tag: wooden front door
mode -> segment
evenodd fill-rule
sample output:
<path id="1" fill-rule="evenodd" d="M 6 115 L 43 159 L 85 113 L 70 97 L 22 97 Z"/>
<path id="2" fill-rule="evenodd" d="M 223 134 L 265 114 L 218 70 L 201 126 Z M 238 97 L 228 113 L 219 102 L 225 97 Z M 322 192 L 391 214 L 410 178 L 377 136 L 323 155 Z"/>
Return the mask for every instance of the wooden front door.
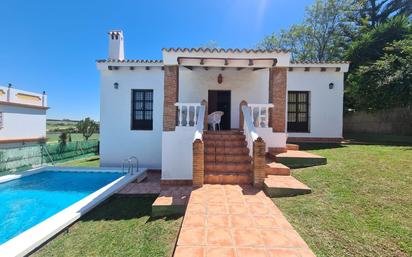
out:
<path id="1" fill-rule="evenodd" d="M 221 111 L 225 113 L 222 117 L 220 126 L 221 130 L 230 130 L 231 128 L 230 124 L 231 100 L 231 91 L 221 90 L 209 90 L 208 93 L 208 114 L 212 113 L 216 111 Z"/>

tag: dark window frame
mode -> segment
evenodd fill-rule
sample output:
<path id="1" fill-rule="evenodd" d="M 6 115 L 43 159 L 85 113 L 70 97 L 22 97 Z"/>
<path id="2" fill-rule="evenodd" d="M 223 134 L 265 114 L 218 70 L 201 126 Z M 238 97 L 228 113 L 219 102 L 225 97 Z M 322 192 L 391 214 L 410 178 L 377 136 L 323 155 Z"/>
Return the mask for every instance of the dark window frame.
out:
<path id="1" fill-rule="evenodd" d="M 287 127 L 287 131 L 294 133 L 310 133 L 310 91 L 288 91 L 288 104 Z M 304 94 L 306 101 L 300 101 L 299 95 Z M 295 101 L 290 101 L 290 94 L 294 94 Z M 306 116 L 306 121 L 298 121 L 300 119 Z M 306 111 L 299 107 L 302 105 L 305 106 Z M 291 105 L 294 105 L 294 111 L 291 111 Z M 294 115 L 294 121 L 289 121 L 292 119 L 291 115 Z M 302 116 L 303 113 L 303 117 Z"/>
<path id="2" fill-rule="evenodd" d="M 154 89 L 132 89 L 131 94 L 131 130 L 153 130 L 153 122 L 154 100 Z M 141 111 L 141 119 L 137 119 L 137 113 Z M 137 94 L 141 92 L 141 99 L 137 99 Z M 138 109 L 138 103 L 141 103 L 141 108 Z M 151 96 L 149 100 L 150 94 L 151 92 Z M 152 103 L 149 105 L 147 104 Z"/>

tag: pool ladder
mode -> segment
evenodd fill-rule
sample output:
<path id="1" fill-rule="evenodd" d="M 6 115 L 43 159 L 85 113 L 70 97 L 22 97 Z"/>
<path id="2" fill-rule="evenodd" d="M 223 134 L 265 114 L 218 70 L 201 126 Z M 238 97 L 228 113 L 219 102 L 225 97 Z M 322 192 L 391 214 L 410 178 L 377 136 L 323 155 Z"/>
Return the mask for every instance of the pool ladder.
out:
<path id="1" fill-rule="evenodd" d="M 126 166 L 127 164 L 127 173 L 133 175 L 134 173 L 134 168 L 136 168 L 136 173 L 138 172 L 139 166 L 138 168 L 139 164 L 137 157 L 133 156 L 132 156 L 127 159 L 124 160 L 122 164 L 122 171 L 125 172 Z M 134 161 L 136 162 L 133 162 Z"/>

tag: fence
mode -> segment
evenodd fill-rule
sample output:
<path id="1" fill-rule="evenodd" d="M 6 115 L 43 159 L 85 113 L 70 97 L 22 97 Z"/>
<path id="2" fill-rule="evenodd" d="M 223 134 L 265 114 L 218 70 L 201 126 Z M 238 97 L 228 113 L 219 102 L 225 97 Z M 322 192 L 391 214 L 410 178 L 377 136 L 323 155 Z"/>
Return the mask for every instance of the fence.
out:
<path id="1" fill-rule="evenodd" d="M 412 108 L 396 108 L 392 109 L 384 110 L 372 112 L 361 111 L 352 113 L 348 113 L 344 115 L 344 133 L 360 133 L 383 134 L 401 135 L 410 136 L 412 135 Z"/>
<path id="2" fill-rule="evenodd" d="M 98 154 L 99 144 L 99 140 L 90 140 L 86 141 L 67 142 L 66 144 L 55 143 L 57 144 L 45 144 L 15 148 L 4 149 L 0 149 L 0 175 L 4 175 L 42 165 L 68 161 L 92 155 Z"/>

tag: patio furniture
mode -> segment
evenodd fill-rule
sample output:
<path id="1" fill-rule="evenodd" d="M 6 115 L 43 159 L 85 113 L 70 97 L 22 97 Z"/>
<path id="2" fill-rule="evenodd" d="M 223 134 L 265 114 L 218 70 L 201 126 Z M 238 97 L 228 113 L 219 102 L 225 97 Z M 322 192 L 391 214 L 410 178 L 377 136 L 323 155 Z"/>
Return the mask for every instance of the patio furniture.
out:
<path id="1" fill-rule="evenodd" d="M 216 125 L 218 125 L 218 130 L 220 130 L 220 126 L 221 118 L 224 114 L 225 113 L 221 111 L 217 111 L 208 115 L 208 124 L 212 126 L 213 131 L 217 130 L 216 129 Z"/>

